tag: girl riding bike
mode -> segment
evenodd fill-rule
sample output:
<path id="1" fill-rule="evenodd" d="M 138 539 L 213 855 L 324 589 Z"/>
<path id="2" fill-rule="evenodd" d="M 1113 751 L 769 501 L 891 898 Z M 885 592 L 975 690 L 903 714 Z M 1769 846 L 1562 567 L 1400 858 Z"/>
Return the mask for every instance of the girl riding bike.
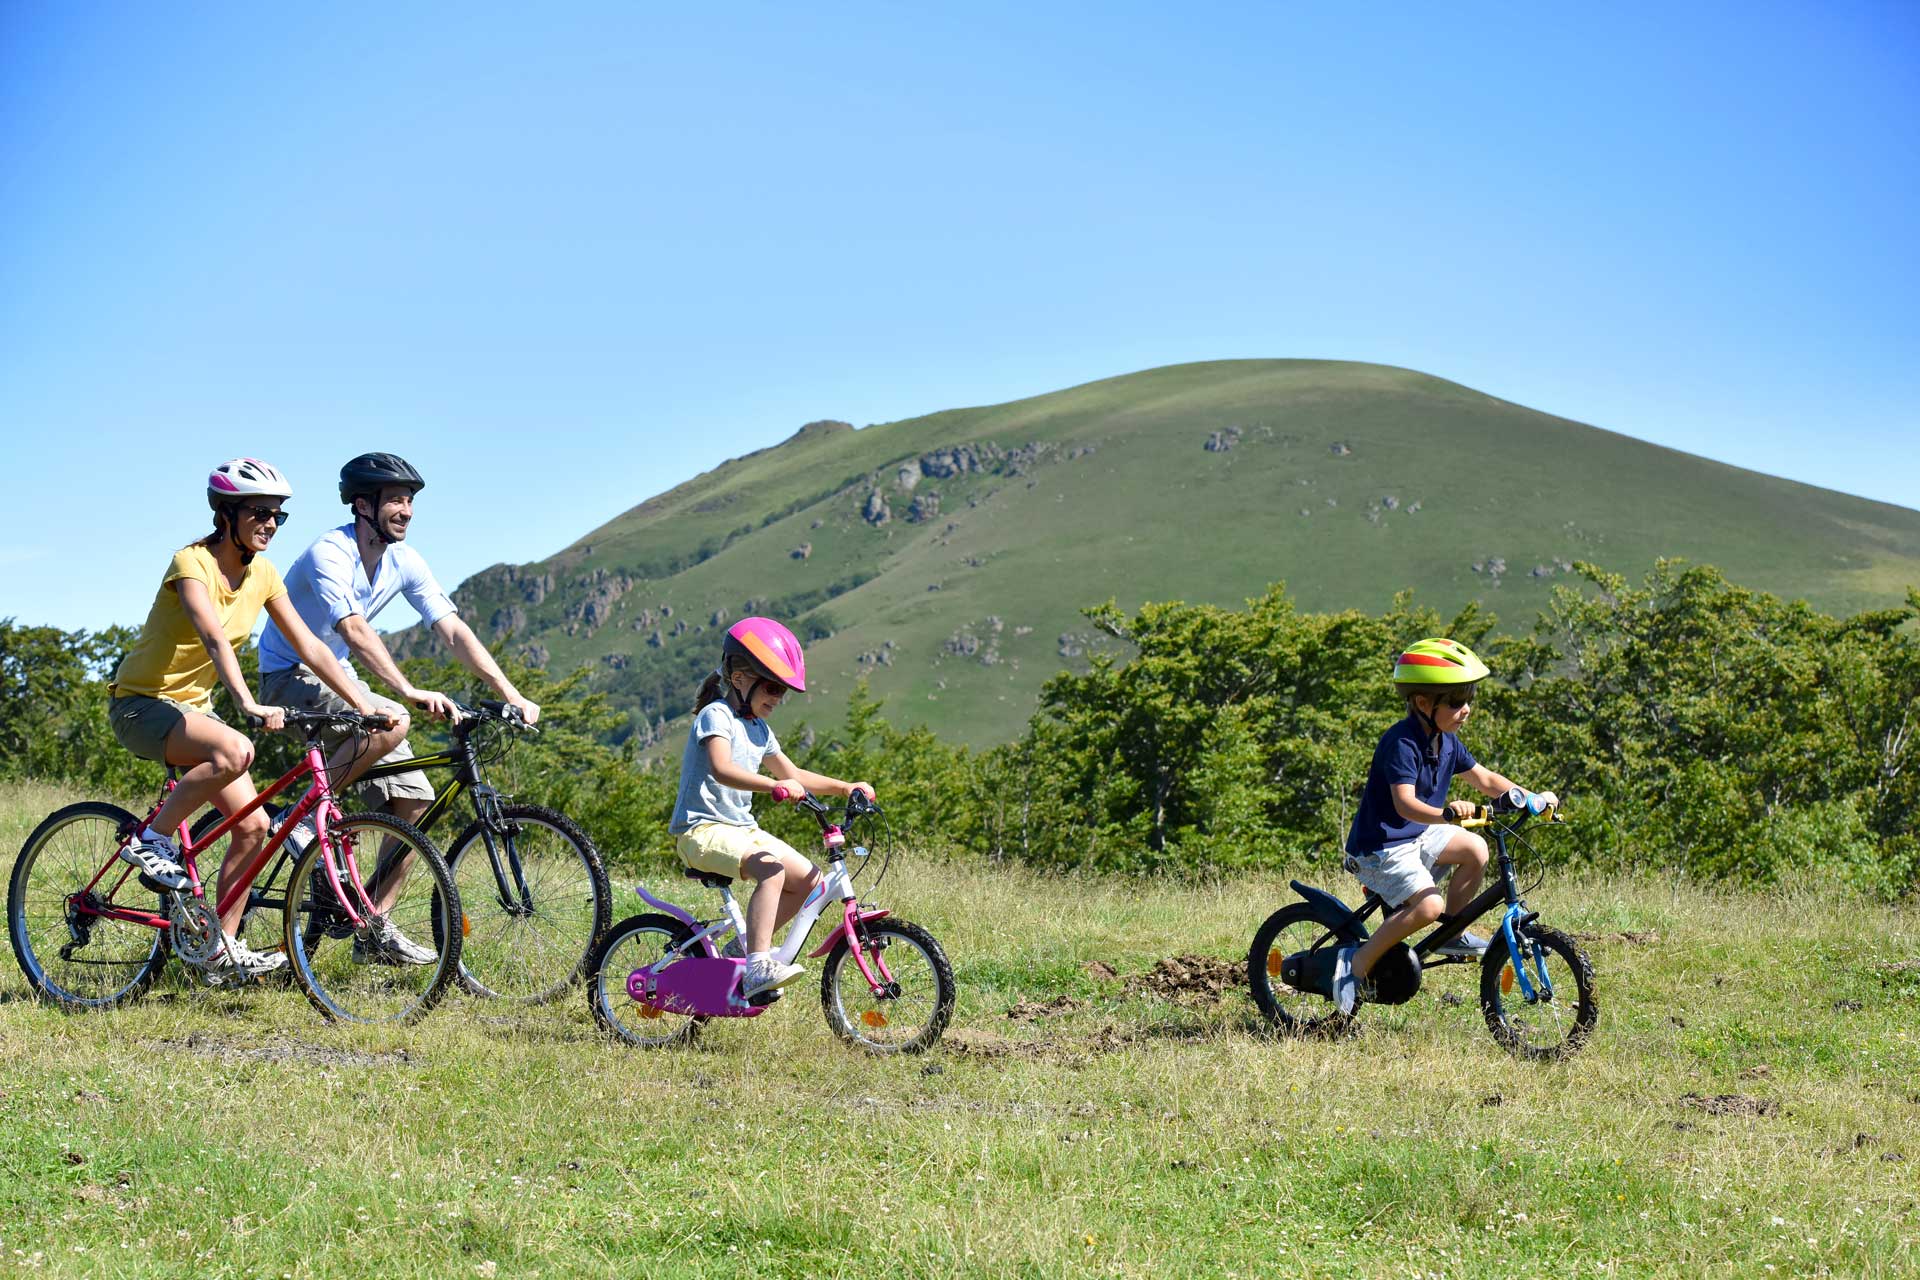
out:
<path id="1" fill-rule="evenodd" d="M 174 843 L 181 824 L 209 801 L 224 814 L 233 814 L 254 799 L 252 741 L 218 719 L 210 710 L 215 677 L 227 687 L 240 711 L 273 731 L 282 727 L 282 709 L 257 703 L 245 682 L 235 649 L 246 642 L 264 608 L 317 672 L 360 714 L 376 715 L 378 711 L 305 626 L 291 605 L 276 567 L 261 555 L 286 519 L 291 486 L 275 467 L 257 458 L 236 458 L 218 465 L 207 478 L 207 498 L 213 513 L 214 533 L 175 552 L 135 646 L 120 660 L 110 687 L 109 719 L 116 739 L 133 754 L 186 770 L 149 825 L 120 854 L 149 880 L 169 890 L 189 885 Z M 246 897 L 242 895 L 221 921 L 225 937 L 224 953 L 209 967 L 244 976 L 262 976 L 287 964 L 284 954 L 258 952 L 237 940 Z M 236 827 L 221 868 L 221 883 L 249 864 L 270 833 L 269 817 L 258 809 Z M 404 734 L 404 722 L 373 738 L 373 751 L 385 736 Z"/>
<path id="2" fill-rule="evenodd" d="M 872 801 L 875 789 L 866 782 L 847 782 L 801 769 L 783 754 L 766 718 L 790 690 L 805 691 L 805 665 L 801 644 L 786 627 L 769 618 L 748 616 L 728 629 L 719 666 L 701 686 L 683 758 L 678 795 L 670 828 L 682 860 L 694 870 L 757 882 L 746 912 L 746 970 L 741 993 L 744 998 L 783 987 L 804 973 L 801 965 L 780 963 L 771 951 L 773 933 L 797 914 L 822 877 L 812 862 L 782 840 L 758 828 L 751 810 L 752 792 L 811 792 L 849 796 L 857 789 Z"/>

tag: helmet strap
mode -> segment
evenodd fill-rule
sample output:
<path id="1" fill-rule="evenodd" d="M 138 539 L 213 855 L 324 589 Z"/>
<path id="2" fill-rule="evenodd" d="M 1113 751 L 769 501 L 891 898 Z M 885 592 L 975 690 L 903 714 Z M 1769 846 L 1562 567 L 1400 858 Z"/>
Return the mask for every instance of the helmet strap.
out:
<path id="1" fill-rule="evenodd" d="M 380 500 L 378 492 L 368 494 L 356 495 L 352 507 L 357 524 L 364 521 L 371 530 L 376 539 L 384 546 L 393 545 L 397 540 L 386 533 L 377 520 L 377 516 Z M 357 501 L 365 496 L 375 516 L 365 516 L 358 511 Z"/>

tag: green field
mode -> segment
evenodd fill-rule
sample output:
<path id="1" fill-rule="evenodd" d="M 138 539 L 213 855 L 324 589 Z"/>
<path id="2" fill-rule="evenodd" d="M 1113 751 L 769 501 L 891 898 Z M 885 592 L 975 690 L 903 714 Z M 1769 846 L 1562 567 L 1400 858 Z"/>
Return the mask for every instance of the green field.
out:
<path id="1" fill-rule="evenodd" d="M 832 1040 L 806 979 L 765 1019 L 713 1027 L 696 1049 L 643 1056 L 603 1042 L 579 1002 L 521 1012 L 455 998 L 419 1027 L 384 1031 L 327 1027 L 294 990 L 223 993 L 169 984 L 136 1008 L 72 1017 L 33 1003 L 10 963 L 0 993 L 0 1270 L 75 1276 L 1449 1276 L 1910 1276 L 1920 1268 L 1920 940 L 1911 911 L 1803 892 L 1734 893 L 1649 879 L 1552 878 L 1532 898 L 1550 922 L 1583 935 L 1598 974 L 1602 1021 L 1586 1052 L 1559 1066 L 1523 1066 L 1494 1049 L 1474 1005 L 1470 971 L 1439 971 L 1413 1004 L 1365 1013 L 1361 1035 L 1336 1042 L 1274 1040 L 1262 1032 L 1233 973 L 1257 922 L 1286 896 L 1285 854 L 1261 877 L 1203 886 L 1049 878 L 921 853 L 897 866 L 878 899 L 942 938 L 961 983 L 958 1016 L 942 1047 L 924 1058 L 875 1062 Z M 0 844 L 9 857 L 40 814 L 71 797 L 46 787 L 0 788 Z"/>
<path id="2" fill-rule="evenodd" d="M 971 744 L 1005 741 L 1023 727 L 1046 677 L 1083 661 L 1089 629 L 1079 610 L 1114 596 L 1125 609 L 1153 599 L 1236 605 L 1282 580 L 1305 609 L 1383 611 L 1402 588 L 1446 613 L 1475 598 L 1522 631 L 1574 561 L 1591 561 L 1636 580 L 1661 556 L 1717 564 L 1733 581 L 1840 613 L 1897 603 L 1920 576 L 1920 512 L 1757 474 L 1545 414 L 1407 369 L 1333 361 L 1244 360 L 1164 367 L 1013 402 L 866 427 L 817 424 L 779 446 L 736 459 L 639 505 L 542 563 L 486 570 L 461 586 L 457 598 L 485 637 L 563 675 L 584 664 L 640 722 L 677 718 L 716 654 L 716 627 L 749 611 L 774 612 L 810 637 L 810 700 L 837 709 L 856 675 L 867 674 L 896 724 L 926 723 Z M 884 525 L 864 518 L 874 494 L 889 507 Z M 911 507 L 938 493 L 938 510 Z"/>

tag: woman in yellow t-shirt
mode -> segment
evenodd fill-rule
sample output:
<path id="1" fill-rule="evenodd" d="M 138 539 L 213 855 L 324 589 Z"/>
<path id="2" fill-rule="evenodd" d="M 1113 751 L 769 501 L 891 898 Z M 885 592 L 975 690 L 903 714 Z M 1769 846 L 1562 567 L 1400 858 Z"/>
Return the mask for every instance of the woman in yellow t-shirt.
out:
<path id="1" fill-rule="evenodd" d="M 214 680 L 225 685 L 243 714 L 261 719 L 269 732 L 284 727 L 283 709 L 255 702 L 236 657 L 236 648 L 247 642 L 263 607 L 314 673 L 365 716 L 378 710 L 301 621 L 272 562 L 260 556 L 284 521 L 291 487 L 277 469 L 259 459 L 237 458 L 222 464 L 209 475 L 207 494 L 214 516 L 215 532 L 175 553 L 137 642 L 121 661 L 110 686 L 110 722 L 117 739 L 134 754 L 187 769 L 152 821 L 120 856 L 171 889 L 189 885 L 174 842 L 181 824 L 207 802 L 229 816 L 253 801 L 257 794 L 248 772 L 255 756 L 252 741 L 210 713 Z M 241 898 L 222 921 L 227 947 L 213 965 L 253 976 L 285 965 L 285 955 L 254 952 L 235 937 L 246 904 Z M 271 822 L 258 809 L 235 827 L 220 872 L 221 882 L 245 867 L 264 844 Z M 387 732 L 404 735 L 405 721 Z"/>

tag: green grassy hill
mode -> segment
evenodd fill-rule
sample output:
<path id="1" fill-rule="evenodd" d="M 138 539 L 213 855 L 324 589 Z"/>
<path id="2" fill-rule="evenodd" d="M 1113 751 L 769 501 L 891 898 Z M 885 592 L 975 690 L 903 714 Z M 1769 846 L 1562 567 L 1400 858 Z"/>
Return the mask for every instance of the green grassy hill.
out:
<path id="1" fill-rule="evenodd" d="M 1046 677 L 1081 658 L 1089 636 L 1079 608 L 1115 596 L 1124 607 L 1154 598 L 1235 603 L 1282 579 L 1306 608 L 1382 610 L 1401 587 L 1446 611 L 1477 597 L 1514 626 L 1523 626 L 1576 559 L 1639 575 L 1660 555 L 1714 563 L 1739 582 L 1843 612 L 1894 601 L 1920 577 L 1920 513 L 1746 471 L 1527 409 L 1418 372 L 1352 362 L 1222 361 L 1156 369 L 997 406 L 956 410 L 855 430 L 843 423 L 813 423 L 779 446 L 736 459 L 635 507 L 545 562 L 486 569 L 456 594 L 483 637 L 564 672 L 590 663 L 601 686 L 632 702 L 636 726 L 679 716 L 717 651 L 717 628 L 749 611 L 780 616 L 808 638 L 814 719 L 829 717 L 862 673 L 899 723 L 922 720 L 965 742 L 1001 741 L 1023 724 Z"/>

